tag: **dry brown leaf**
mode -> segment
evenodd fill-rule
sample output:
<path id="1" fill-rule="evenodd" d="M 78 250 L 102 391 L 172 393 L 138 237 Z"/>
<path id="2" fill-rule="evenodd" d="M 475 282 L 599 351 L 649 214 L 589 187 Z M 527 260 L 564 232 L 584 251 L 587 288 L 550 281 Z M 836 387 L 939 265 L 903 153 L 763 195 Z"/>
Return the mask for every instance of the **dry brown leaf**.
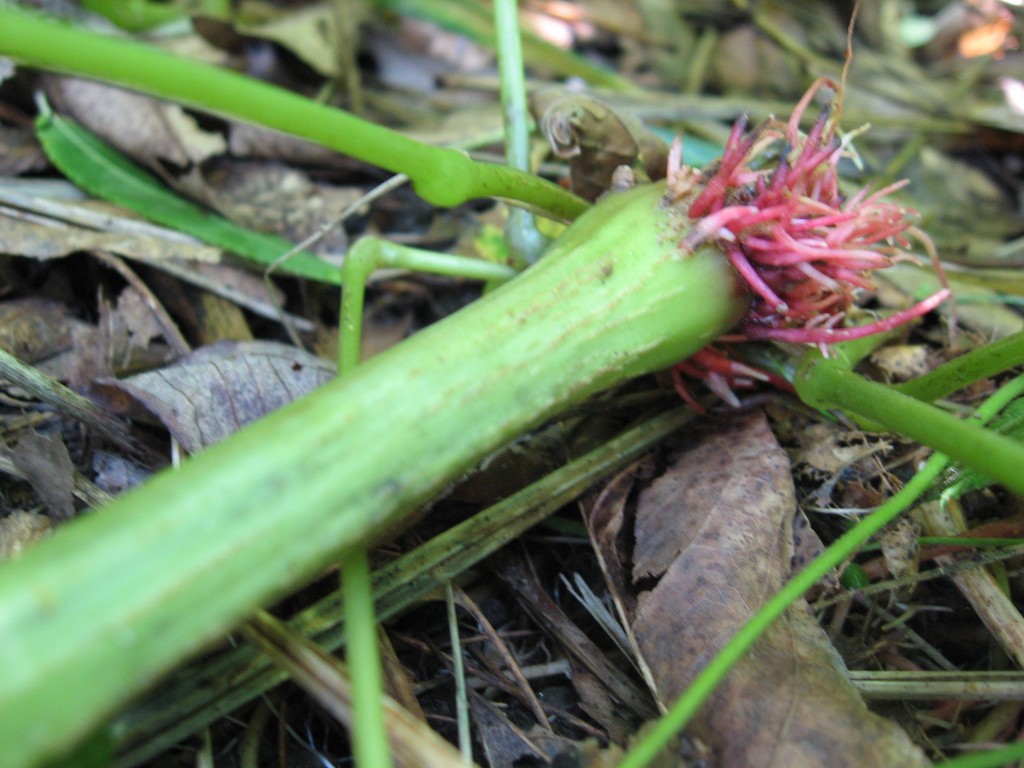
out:
<path id="1" fill-rule="evenodd" d="M 254 25 L 236 24 L 236 30 L 239 34 L 273 41 L 288 49 L 320 74 L 330 78 L 336 78 L 342 75 L 337 49 L 339 44 L 335 16 L 328 4 L 313 4 L 301 9 L 292 8 L 267 22 Z M 346 13 L 356 12 L 361 17 L 361 6 L 348 3 Z M 351 23 L 358 24 L 361 19 L 355 18 Z"/>
<path id="2" fill-rule="evenodd" d="M 0 347 L 29 365 L 69 350 L 72 344 L 72 326 L 77 323 L 63 303 L 45 299 L 18 299 L 0 303 Z"/>
<path id="3" fill-rule="evenodd" d="M 330 380 L 334 375 L 334 366 L 295 347 L 272 342 L 223 342 L 203 348 L 168 367 L 134 376 L 122 381 L 108 379 L 101 381 L 103 385 L 128 394 L 156 415 L 185 450 L 192 453 L 225 438 L 246 424 L 296 399 Z"/>
<path id="4" fill-rule="evenodd" d="M 202 130 L 191 116 L 180 106 L 112 86 L 70 77 L 48 75 L 43 79 L 47 96 L 58 111 L 68 115 L 116 148 L 166 178 L 166 166 L 185 169 L 226 151 L 226 142 L 221 135 Z"/>
<path id="5" fill-rule="evenodd" d="M 103 353 L 114 375 L 122 375 L 150 369 L 168 363 L 173 353 L 166 343 L 157 343 L 157 339 L 165 339 L 165 332 L 142 293 L 131 286 L 126 286 L 118 296 L 116 306 L 111 307 L 104 303 L 100 307 L 100 328 L 102 335 Z"/>
<path id="6" fill-rule="evenodd" d="M 793 519 L 795 503 L 788 460 L 760 412 L 734 416 L 693 437 L 666 473 L 653 482 L 638 498 L 633 553 L 621 550 L 628 525 L 622 510 L 598 510 L 603 519 L 591 530 L 606 568 L 632 566 L 632 574 L 621 572 L 609 579 L 614 588 L 630 581 L 640 596 L 620 598 L 642 659 L 663 705 L 670 704 L 724 644 L 789 577 L 794 555 Z M 710 747 L 719 766 L 754 768 L 798 768 L 856 766 L 921 766 L 929 764 L 920 750 L 895 724 L 869 712 L 846 678 L 845 668 L 822 630 L 804 605 L 795 605 L 775 623 L 723 681 L 690 726 L 691 733 Z"/>
<path id="7" fill-rule="evenodd" d="M 324 226 L 338 221 L 342 213 L 364 195 L 364 190 L 354 187 L 339 187 L 313 182 L 305 172 L 273 161 L 214 161 L 204 168 L 201 177 L 203 200 L 232 221 L 258 231 L 275 233 L 296 242 L 303 240 Z M 317 253 L 343 253 L 347 246 L 347 235 L 343 226 L 334 226 L 307 248 Z"/>
<path id="8" fill-rule="evenodd" d="M 104 232 L 56 222 L 49 225 L 4 216 L 0 230 L 0 252 L 44 260 L 63 257 L 72 253 L 94 250 L 101 250 L 132 258 L 143 258 L 155 261 L 175 259 L 208 262 L 219 260 L 220 250 L 203 244 L 171 240 L 143 235 L 118 232 Z"/>
<path id="9" fill-rule="evenodd" d="M 29 128 L 15 127 L 0 125 L 0 176 L 14 176 L 24 173 L 41 171 L 48 167 L 49 162 L 35 138 L 34 131 Z"/>
<path id="10" fill-rule="evenodd" d="M 497 768 L 511 768 L 524 760 L 545 761 L 545 755 L 526 733 L 510 722 L 508 718 L 482 696 L 470 689 L 469 704 L 475 729 L 482 746 L 487 765 Z"/>
<path id="11" fill-rule="evenodd" d="M 11 455 L 15 466 L 39 496 L 51 516 L 58 521 L 71 518 L 75 512 L 73 497 L 74 467 L 66 447 L 59 435 L 44 435 L 34 432 L 28 432 L 18 442 Z"/>
<path id="12" fill-rule="evenodd" d="M 881 503 L 877 498 L 878 492 L 871 483 L 882 473 L 883 460 L 892 450 L 891 442 L 872 434 L 852 432 L 833 424 L 800 420 L 789 425 L 786 442 L 793 446 L 789 451 L 795 475 L 806 485 L 818 486 L 801 501 L 810 508 L 867 509 Z"/>

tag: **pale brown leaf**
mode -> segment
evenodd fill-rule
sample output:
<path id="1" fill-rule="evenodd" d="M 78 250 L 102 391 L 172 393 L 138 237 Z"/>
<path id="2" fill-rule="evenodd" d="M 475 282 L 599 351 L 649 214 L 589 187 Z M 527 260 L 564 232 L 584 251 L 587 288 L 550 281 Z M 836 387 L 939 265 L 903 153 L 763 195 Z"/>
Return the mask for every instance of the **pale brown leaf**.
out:
<path id="1" fill-rule="evenodd" d="M 43 260 L 58 258 L 77 252 L 100 250 L 118 254 L 131 258 L 144 258 L 154 261 L 176 259 L 210 262 L 219 260 L 219 250 L 205 245 L 121 232 L 104 232 L 57 222 L 45 224 L 5 216 L 0 222 L 0 249 L 5 253 Z"/>
<path id="2" fill-rule="evenodd" d="M 169 431 L 188 452 L 193 453 L 228 436 L 246 424 L 292 401 L 330 380 L 334 374 L 333 365 L 294 347 L 272 342 L 223 342 L 206 347 L 165 368 L 131 377 L 122 381 L 104 380 L 103 384 L 129 394 L 159 418 Z"/>
<path id="3" fill-rule="evenodd" d="M 29 298 L 0 302 L 0 347 L 29 365 L 69 350 L 72 344 L 72 326 L 76 323 L 68 308 L 60 302 L 44 299 Z"/>
<path id="4" fill-rule="evenodd" d="M 37 172 L 45 169 L 48 165 L 48 160 L 36 140 L 33 131 L 28 128 L 15 127 L 0 125 L 0 176 L 13 176 L 29 172 Z"/>
<path id="5" fill-rule="evenodd" d="M 232 160 L 211 162 L 192 179 L 197 188 L 193 190 L 204 202 L 235 222 L 260 232 L 272 232 L 298 242 L 327 225 L 339 222 L 342 213 L 363 196 L 365 190 L 355 187 L 339 187 L 314 182 L 306 172 L 274 162 Z M 318 253 L 341 253 L 347 248 L 347 236 L 343 226 L 333 226 L 307 248 Z"/>
<path id="6" fill-rule="evenodd" d="M 39 496 L 51 517 L 57 520 L 71 519 L 75 511 L 73 499 L 74 467 L 64 443 L 58 435 L 44 435 L 34 432 L 28 432 L 18 442 L 12 453 L 13 464 Z"/>
<path id="7" fill-rule="evenodd" d="M 44 79 L 47 96 L 58 110 L 70 116 L 117 149 L 161 175 L 165 175 L 166 165 L 184 169 L 226 152 L 226 142 L 221 135 L 202 130 L 191 116 L 180 106 L 109 85 L 63 76 L 47 75 Z"/>
<path id="8" fill-rule="evenodd" d="M 635 520 L 635 545 L 632 552 L 621 550 L 628 523 L 623 509 L 600 512 L 607 524 L 592 528 L 592 536 L 604 547 L 619 546 L 620 552 L 602 551 L 602 561 L 609 570 L 632 563 L 632 573 L 610 578 L 613 587 L 630 581 L 639 598 L 618 598 L 659 698 L 667 706 L 683 691 L 714 654 L 788 579 L 794 555 L 793 516 L 796 508 L 788 460 L 760 413 L 736 416 L 692 437 L 670 468 L 639 495 Z M 691 732 L 711 748 L 718 766 L 742 768 L 797 768 L 857 766 L 926 766 L 925 756 L 896 725 L 869 712 L 847 680 L 843 663 L 805 605 L 794 605 L 778 620 L 729 674 L 690 725 Z"/>

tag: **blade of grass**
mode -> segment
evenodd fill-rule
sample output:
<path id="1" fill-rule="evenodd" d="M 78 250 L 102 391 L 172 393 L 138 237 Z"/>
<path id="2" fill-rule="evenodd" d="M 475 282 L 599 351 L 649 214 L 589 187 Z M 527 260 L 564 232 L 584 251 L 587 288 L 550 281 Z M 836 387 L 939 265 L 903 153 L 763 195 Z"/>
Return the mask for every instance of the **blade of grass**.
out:
<path id="1" fill-rule="evenodd" d="M 293 248 L 293 244 L 281 237 L 255 232 L 191 203 L 165 187 L 156 179 L 80 125 L 54 113 L 44 104 L 36 123 L 36 134 L 48 157 L 61 172 L 86 192 L 125 207 L 153 221 L 191 235 L 263 265 L 273 264 L 280 256 Z M 308 252 L 299 251 L 281 265 L 281 271 L 321 282 L 340 284 L 340 274 L 337 267 Z"/>

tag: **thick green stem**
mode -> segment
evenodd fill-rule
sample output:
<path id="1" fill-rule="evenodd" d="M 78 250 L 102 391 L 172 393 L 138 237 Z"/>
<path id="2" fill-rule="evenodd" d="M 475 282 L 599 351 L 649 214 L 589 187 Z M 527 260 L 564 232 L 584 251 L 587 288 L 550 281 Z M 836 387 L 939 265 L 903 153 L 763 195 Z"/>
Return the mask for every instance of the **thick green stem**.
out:
<path id="1" fill-rule="evenodd" d="M 921 442 L 982 473 L 1020 495 L 1024 495 L 1024 445 L 969 421 L 965 421 L 935 407 L 881 384 L 870 381 L 852 372 L 840 355 L 827 359 L 820 356 L 810 356 L 799 372 L 795 382 L 798 393 L 805 402 L 819 408 L 840 408 L 852 414 L 869 419 L 885 428 Z"/>
<path id="2" fill-rule="evenodd" d="M 67 747 L 158 676 L 264 604 L 311 578 L 349 547 L 383 531 L 499 445 L 579 399 L 638 374 L 667 366 L 704 346 L 734 324 L 748 303 L 723 255 L 710 247 L 685 255 L 676 245 L 689 221 L 660 203 L 664 185 L 653 185 L 604 200 L 569 229 L 540 263 L 464 310 L 195 457 L 175 472 L 163 473 L 101 510 L 72 522 L 0 572 L 0 732 L 7 767 L 31 766 Z"/>
<path id="3" fill-rule="evenodd" d="M 127 40 L 97 35 L 20 9 L 5 6 L 0 12 L 0 53 L 26 65 L 111 82 L 229 118 L 239 119 L 299 136 L 395 173 L 407 174 L 419 195 L 432 204 L 451 207 L 479 197 L 500 197 L 523 203 L 559 218 L 571 220 L 587 208 L 586 202 L 540 178 L 500 165 L 475 162 L 459 150 L 435 147 L 252 78 Z"/>

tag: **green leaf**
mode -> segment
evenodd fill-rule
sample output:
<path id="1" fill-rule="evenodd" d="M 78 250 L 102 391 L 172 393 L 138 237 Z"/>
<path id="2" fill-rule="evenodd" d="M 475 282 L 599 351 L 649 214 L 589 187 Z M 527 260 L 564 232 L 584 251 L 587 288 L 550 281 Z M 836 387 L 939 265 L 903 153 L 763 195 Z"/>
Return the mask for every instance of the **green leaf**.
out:
<path id="1" fill-rule="evenodd" d="M 194 236 L 210 244 L 221 247 L 249 260 L 269 266 L 294 247 L 292 243 L 278 236 L 255 232 L 189 202 L 163 186 L 159 181 L 83 127 L 48 110 L 43 110 L 35 123 L 37 136 L 52 163 L 74 183 L 89 193 L 127 208 L 157 223 Z M 340 284 L 340 270 L 310 252 L 299 251 L 280 264 L 280 272 L 327 283 Z"/>

